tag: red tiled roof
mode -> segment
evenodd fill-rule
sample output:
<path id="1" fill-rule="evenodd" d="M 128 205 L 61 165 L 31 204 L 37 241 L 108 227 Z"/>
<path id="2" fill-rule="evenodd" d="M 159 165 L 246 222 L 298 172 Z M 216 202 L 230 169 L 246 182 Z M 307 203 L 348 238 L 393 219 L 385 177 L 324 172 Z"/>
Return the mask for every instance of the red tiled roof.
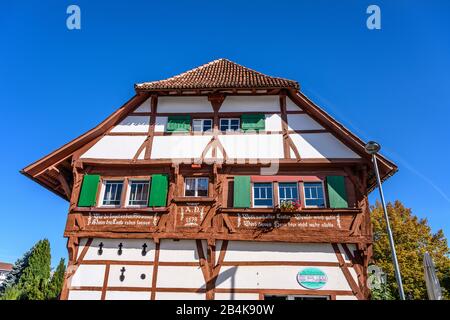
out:
<path id="1" fill-rule="evenodd" d="M 0 270 L 4 270 L 8 271 L 12 270 L 13 266 L 12 264 L 0 262 Z"/>
<path id="2" fill-rule="evenodd" d="M 282 78 L 268 76 L 233 62 L 226 59 L 218 59 L 170 78 L 162 80 L 135 84 L 136 91 L 145 90 L 189 89 L 207 89 L 230 88 L 290 88 L 299 89 L 299 84 L 295 81 Z"/>

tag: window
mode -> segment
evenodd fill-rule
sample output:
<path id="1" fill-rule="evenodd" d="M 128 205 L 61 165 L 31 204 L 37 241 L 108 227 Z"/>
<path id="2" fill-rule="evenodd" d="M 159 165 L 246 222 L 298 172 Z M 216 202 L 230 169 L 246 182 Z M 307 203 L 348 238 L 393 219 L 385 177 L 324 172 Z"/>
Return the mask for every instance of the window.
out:
<path id="1" fill-rule="evenodd" d="M 323 186 L 322 182 L 305 182 L 304 185 L 305 203 L 305 207 L 325 207 L 325 203 Z"/>
<path id="2" fill-rule="evenodd" d="M 283 202 L 294 202 L 298 201 L 298 190 L 297 183 L 279 183 L 279 198 L 280 204 Z"/>
<path id="3" fill-rule="evenodd" d="M 240 119 L 238 118 L 222 118 L 224 119 L 220 119 L 220 130 L 223 131 L 238 131 L 240 128 Z"/>
<path id="4" fill-rule="evenodd" d="M 310 295 L 312 296 L 306 295 L 301 296 L 289 295 L 265 295 L 264 298 L 264 300 L 328 300 L 330 299 L 329 296 L 316 296 Z"/>
<path id="5" fill-rule="evenodd" d="M 254 183 L 253 188 L 253 201 L 254 207 L 272 207 L 273 205 L 273 192 L 272 183 Z"/>
<path id="6" fill-rule="evenodd" d="M 129 186 L 128 205 L 131 206 L 147 206 L 148 202 L 149 188 L 149 181 L 143 180 L 133 180 L 129 182 Z"/>
<path id="7" fill-rule="evenodd" d="M 120 206 L 121 202 L 121 198 L 123 186 L 123 181 L 114 181 L 106 180 L 103 184 L 103 188 L 102 205 L 105 206 Z"/>
<path id="8" fill-rule="evenodd" d="M 207 197 L 208 195 L 208 186 L 209 182 L 208 178 L 186 178 L 185 181 L 185 196 L 188 197 Z"/>
<path id="9" fill-rule="evenodd" d="M 193 131 L 198 132 L 200 132 L 211 131 L 212 127 L 212 120 L 210 119 L 194 119 L 193 122 Z"/>

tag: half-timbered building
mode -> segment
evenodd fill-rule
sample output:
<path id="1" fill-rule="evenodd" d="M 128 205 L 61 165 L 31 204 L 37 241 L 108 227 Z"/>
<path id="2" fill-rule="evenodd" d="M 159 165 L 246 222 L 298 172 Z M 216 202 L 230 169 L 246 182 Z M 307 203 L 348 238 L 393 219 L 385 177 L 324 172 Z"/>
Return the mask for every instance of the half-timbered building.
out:
<path id="1" fill-rule="evenodd" d="M 368 299 L 369 292 L 366 282 L 373 241 L 367 196 L 376 184 L 372 164 L 362 141 L 303 94 L 295 81 L 265 75 L 225 59 L 219 59 L 168 79 L 135 84 L 135 95 L 96 127 L 23 169 L 24 174 L 70 203 L 64 235 L 67 239 L 69 264 L 61 299 Z M 377 156 L 383 181 L 397 171 L 396 165 L 382 156 Z"/>

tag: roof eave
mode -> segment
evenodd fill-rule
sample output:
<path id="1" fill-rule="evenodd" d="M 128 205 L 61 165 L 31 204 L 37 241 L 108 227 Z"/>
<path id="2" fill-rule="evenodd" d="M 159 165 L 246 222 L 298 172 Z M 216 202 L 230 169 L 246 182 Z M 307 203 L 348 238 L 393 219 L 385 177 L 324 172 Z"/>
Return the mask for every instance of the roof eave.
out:
<path id="1" fill-rule="evenodd" d="M 151 92 L 162 92 L 179 91 L 183 92 L 184 91 L 224 91 L 235 90 L 239 91 L 258 90 L 299 90 L 298 87 L 278 86 L 272 86 L 256 87 L 252 86 L 246 87 L 186 87 L 182 88 L 178 87 L 174 87 L 168 88 L 164 87 L 140 88 L 135 85 L 135 89 L 136 93 Z"/>

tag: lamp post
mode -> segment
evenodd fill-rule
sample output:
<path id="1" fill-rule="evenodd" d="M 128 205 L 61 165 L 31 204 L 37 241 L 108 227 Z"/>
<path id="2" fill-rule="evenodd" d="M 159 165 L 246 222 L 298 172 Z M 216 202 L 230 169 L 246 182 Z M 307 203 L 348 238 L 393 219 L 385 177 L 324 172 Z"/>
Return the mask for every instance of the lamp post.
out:
<path id="1" fill-rule="evenodd" d="M 394 266 L 395 275 L 398 287 L 400 299 L 405 301 L 405 297 L 403 288 L 402 281 L 395 248 L 394 241 L 392 233 L 390 226 L 389 219 L 383 193 L 382 185 L 378 168 L 376 155 L 381 148 L 381 147 L 378 143 L 373 141 L 369 141 L 365 147 L 366 152 L 372 156 L 372 161 L 374 166 L 374 170 L 376 175 L 382 205 L 386 222 L 387 231 L 391 252 L 393 262 Z"/>

